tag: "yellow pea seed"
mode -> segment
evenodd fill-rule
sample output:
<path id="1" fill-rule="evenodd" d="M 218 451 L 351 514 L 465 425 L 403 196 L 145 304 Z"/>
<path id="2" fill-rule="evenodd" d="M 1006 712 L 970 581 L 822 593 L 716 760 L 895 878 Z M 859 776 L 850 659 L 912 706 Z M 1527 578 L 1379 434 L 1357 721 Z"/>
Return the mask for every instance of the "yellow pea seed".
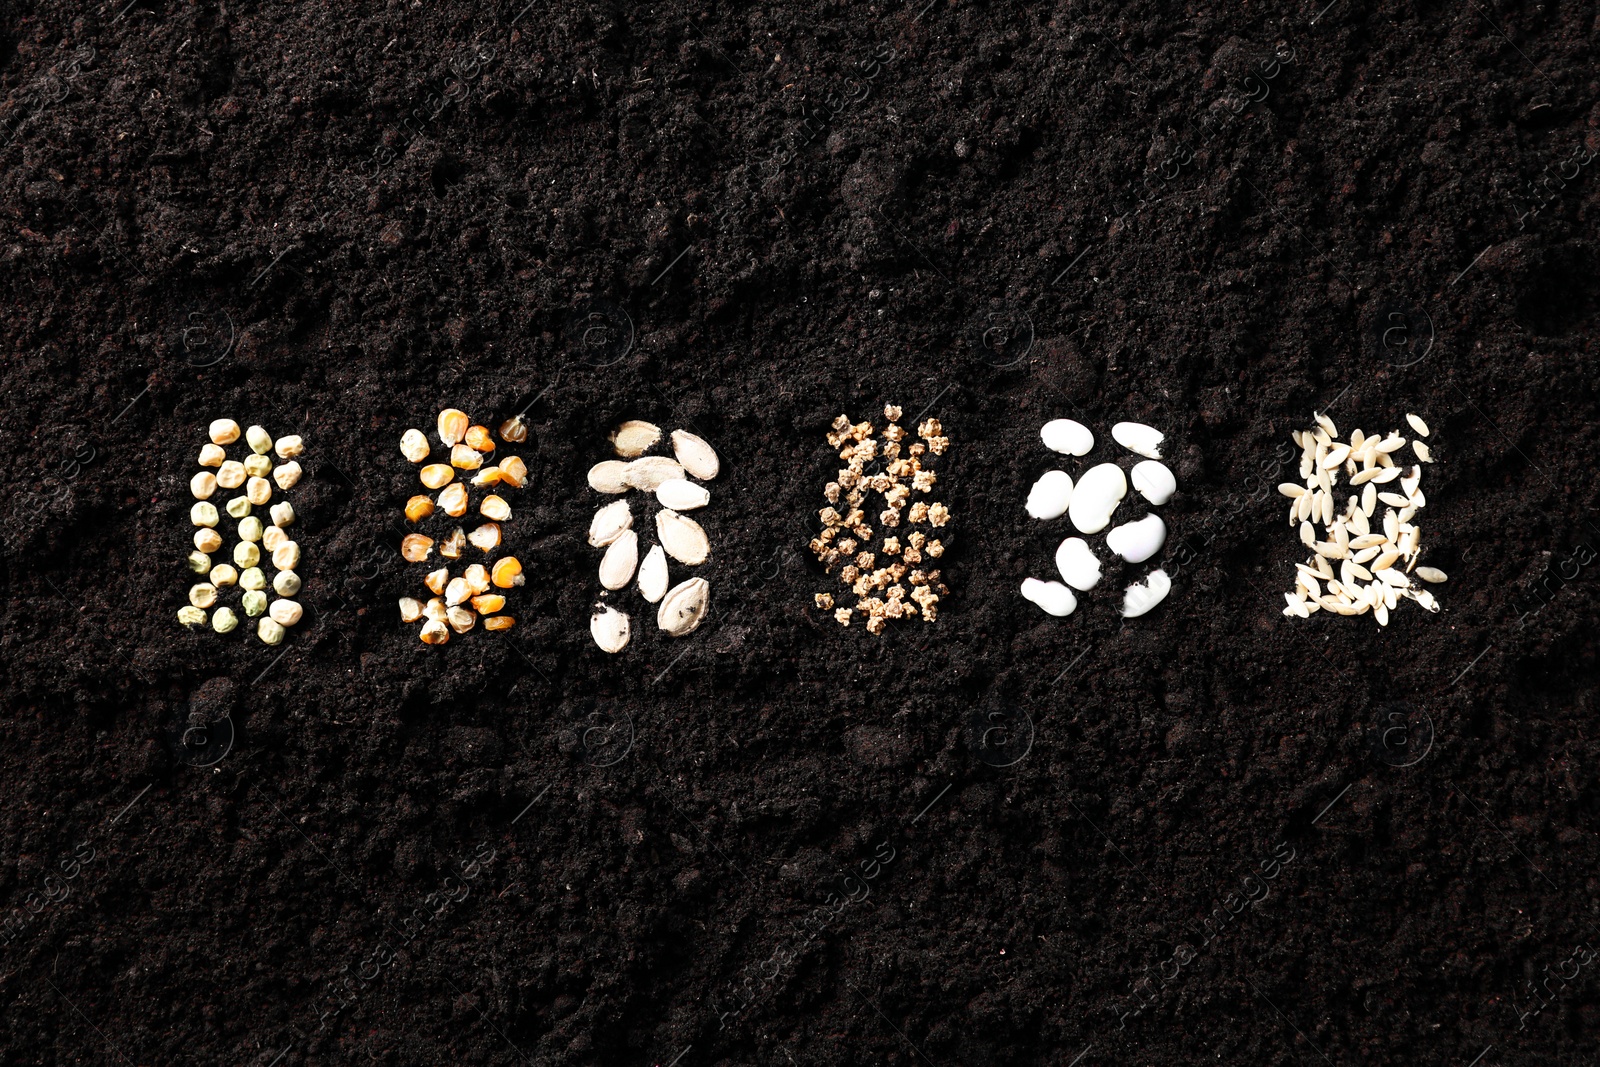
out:
<path id="1" fill-rule="evenodd" d="M 257 632 L 260 639 L 269 646 L 276 646 L 282 642 L 286 634 L 285 628 L 275 620 L 269 617 L 260 619 Z"/>
<path id="2" fill-rule="evenodd" d="M 208 528 L 201 528 L 195 532 L 193 542 L 198 550 L 203 553 L 215 552 L 222 547 L 223 539 L 215 530 Z"/>
<path id="3" fill-rule="evenodd" d="M 189 590 L 188 598 L 192 606 L 202 609 L 209 608 L 217 601 L 217 588 L 212 584 L 207 582 L 194 584 Z"/>
<path id="4" fill-rule="evenodd" d="M 203 625 L 206 620 L 206 612 L 189 604 L 178 610 L 178 619 L 180 624 L 191 628 L 198 625 Z"/>
<path id="5" fill-rule="evenodd" d="M 216 507 L 207 501 L 198 501 L 191 508 L 191 520 L 194 525 L 206 527 L 215 527 L 219 521 L 220 517 Z"/>
<path id="6" fill-rule="evenodd" d="M 256 567 L 261 558 L 261 552 L 259 547 L 256 543 L 248 541 L 240 541 L 233 549 L 232 557 L 235 563 L 242 568 Z"/>
<path id="7" fill-rule="evenodd" d="M 273 465 L 270 457 L 260 454 L 252 454 L 244 459 L 242 465 L 248 478 L 264 478 L 272 471 Z"/>
<path id="8" fill-rule="evenodd" d="M 238 536 L 242 541 L 255 542 L 262 540 L 263 530 L 263 525 L 260 519 L 252 515 L 244 518 L 238 524 Z"/>
<path id="9" fill-rule="evenodd" d="M 214 444 L 207 444 L 202 447 L 199 456 L 199 465 L 207 467 L 217 467 L 226 459 L 226 451 L 221 446 Z"/>
<path id="10" fill-rule="evenodd" d="M 226 460 L 220 466 L 216 475 L 216 484 L 223 488 L 233 489 L 243 485 L 247 476 L 243 464 L 233 460 Z"/>
<path id="11" fill-rule="evenodd" d="M 192 495 L 199 500 L 205 500 L 215 493 L 218 483 L 217 477 L 208 471 L 202 471 L 192 477 L 190 485 Z"/>
<path id="12" fill-rule="evenodd" d="M 234 585 L 238 579 L 238 571 L 232 566 L 228 564 L 219 564 L 210 570 L 208 577 L 211 584 L 219 588 Z"/>
<path id="13" fill-rule="evenodd" d="M 189 554 L 188 561 L 189 569 L 196 574 L 207 575 L 213 566 L 209 554 L 198 550 Z"/>
<path id="14" fill-rule="evenodd" d="M 273 479 L 282 491 L 287 491 L 297 484 L 301 476 L 302 471 L 300 466 L 297 462 L 291 461 L 274 468 L 272 474 Z"/>
<path id="15" fill-rule="evenodd" d="M 262 427 L 257 424 L 248 428 L 245 433 L 245 439 L 250 448 L 257 454 L 264 454 L 270 451 L 273 445 L 273 440 L 270 434 Z"/>
<path id="16" fill-rule="evenodd" d="M 213 613 L 212 620 L 213 629 L 220 634 L 226 634 L 237 628 L 239 622 L 238 617 L 231 608 L 224 606 Z"/>
<path id="17" fill-rule="evenodd" d="M 301 557 L 300 549 L 297 542 L 291 540 L 285 542 L 272 552 L 272 560 L 274 567 L 281 571 L 293 570 L 299 564 Z"/>
<path id="18" fill-rule="evenodd" d="M 248 480 L 246 493 L 248 500 L 254 505 L 264 505 L 270 500 L 272 492 L 271 483 L 262 477 L 253 477 Z"/>
<path id="19" fill-rule="evenodd" d="M 298 435 L 290 435 L 278 439 L 274 447 L 274 451 L 279 458 L 286 460 L 294 458 L 303 453 L 304 449 L 303 438 Z"/>
<path id="20" fill-rule="evenodd" d="M 209 435 L 212 442 L 219 445 L 229 444 L 237 440 L 240 435 L 240 428 L 238 423 L 231 419 L 220 419 L 212 422 L 209 427 Z"/>

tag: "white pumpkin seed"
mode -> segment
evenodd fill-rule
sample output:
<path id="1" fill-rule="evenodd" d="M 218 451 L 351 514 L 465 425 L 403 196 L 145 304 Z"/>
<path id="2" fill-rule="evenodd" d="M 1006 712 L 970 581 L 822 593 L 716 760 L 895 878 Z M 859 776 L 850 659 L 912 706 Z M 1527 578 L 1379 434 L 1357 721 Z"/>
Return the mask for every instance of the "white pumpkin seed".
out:
<path id="1" fill-rule="evenodd" d="M 601 583 L 607 590 L 618 590 L 624 588 L 632 579 L 638 560 L 638 536 L 630 529 L 624 531 L 607 549 L 600 564 L 599 573 Z"/>
<path id="2" fill-rule="evenodd" d="M 709 503 L 709 492 L 705 487 L 682 478 L 667 479 L 656 487 L 655 491 L 658 502 L 663 506 L 680 512 L 700 508 Z"/>
<path id="3" fill-rule="evenodd" d="M 630 634 L 630 617 L 605 605 L 596 605 L 594 613 L 591 618 L 591 634 L 598 647 L 609 653 L 617 653 L 623 650 L 629 642 Z"/>
<path id="4" fill-rule="evenodd" d="M 653 546 L 638 569 L 638 582 L 640 593 L 647 602 L 654 603 L 659 602 L 666 593 L 670 583 L 668 562 L 663 548 L 658 544 Z"/>
<path id="5" fill-rule="evenodd" d="M 657 618 L 658 627 L 670 635 L 676 637 L 686 636 L 698 627 L 706 614 L 709 602 L 709 585 L 705 579 L 696 577 L 687 580 L 672 588 L 663 598 L 658 609 Z"/>
<path id="6" fill-rule="evenodd" d="M 720 470 L 720 461 L 716 452 L 706 441 L 694 434 L 681 430 L 674 430 L 670 436 L 677 462 L 694 477 L 703 480 L 715 479 Z"/>
<path id="7" fill-rule="evenodd" d="M 641 455 L 661 438 L 661 431 L 659 427 L 651 423 L 640 420 L 630 420 L 622 424 L 609 438 L 617 454 L 625 458 L 633 458 Z"/>
<path id="8" fill-rule="evenodd" d="M 668 555 L 688 565 L 698 565 L 704 562 L 709 552 L 709 541 L 703 528 L 695 521 L 679 514 L 674 510 L 664 508 L 658 512 L 655 519 L 658 538 Z"/>
<path id="9" fill-rule="evenodd" d="M 597 510 L 591 522 L 588 537 L 589 544 L 593 547 L 606 547 L 613 543 L 625 531 L 632 527 L 633 519 L 627 500 L 619 500 Z"/>
<path id="10" fill-rule="evenodd" d="M 589 486 L 597 492 L 608 494 L 619 494 L 627 491 L 628 487 L 624 477 L 624 473 L 628 465 L 621 460 L 607 460 L 594 465 L 589 471 L 587 477 Z"/>
<path id="11" fill-rule="evenodd" d="M 1430 449 L 1421 440 L 1414 440 L 1412 443 L 1414 451 L 1420 461 L 1426 463 L 1432 463 L 1432 458 Z"/>
<path id="12" fill-rule="evenodd" d="M 670 480 L 683 480 L 685 473 L 684 467 L 675 460 L 660 456 L 648 456 L 636 460 L 626 465 L 623 474 L 623 481 L 630 487 L 653 493 L 661 483 Z"/>
<path id="13" fill-rule="evenodd" d="M 1430 431 L 1427 423 L 1418 415 L 1411 413 L 1407 413 L 1405 417 L 1407 421 L 1415 432 L 1423 437 L 1429 436 Z"/>

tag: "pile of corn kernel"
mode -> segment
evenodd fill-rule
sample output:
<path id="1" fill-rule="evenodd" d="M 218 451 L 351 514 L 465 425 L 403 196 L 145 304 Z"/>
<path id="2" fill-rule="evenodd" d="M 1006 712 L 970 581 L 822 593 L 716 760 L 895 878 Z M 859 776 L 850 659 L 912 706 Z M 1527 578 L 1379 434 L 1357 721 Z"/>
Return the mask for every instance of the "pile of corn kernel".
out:
<path id="1" fill-rule="evenodd" d="M 398 603 L 403 623 L 423 620 L 419 636 L 424 643 L 437 646 L 448 642 L 452 632 L 463 635 L 475 627 L 481 615 L 485 631 L 510 630 L 516 619 L 501 613 L 507 599 L 501 591 L 524 585 L 523 567 L 514 556 L 503 556 L 488 566 L 472 562 L 453 578 L 448 564 L 429 571 L 423 582 L 433 595 L 427 602 L 403 596 Z M 474 472 L 473 487 L 521 489 L 527 482 L 527 467 L 517 455 L 502 456 L 493 465 L 483 465 L 496 448 L 488 427 L 471 424 L 467 414 L 448 407 L 437 418 L 437 435 L 450 461 L 422 465 L 418 475 L 425 488 L 439 490 L 437 498 L 421 493 L 410 498 L 404 508 L 406 519 L 414 525 L 432 517 L 437 509 L 453 520 L 466 515 L 470 506 L 469 487 L 455 476 Z M 403 559 L 412 563 L 426 562 L 436 546 L 442 560 L 458 562 L 468 543 L 482 552 L 487 563 L 502 543 L 500 523 L 511 516 L 510 504 L 492 491 L 479 500 L 478 513 L 487 520 L 468 533 L 459 524 L 440 541 L 418 532 L 405 535 L 400 546 Z M 414 427 L 403 434 L 399 448 L 411 463 L 422 464 L 432 450 L 426 435 Z M 499 429 L 502 440 L 510 444 L 527 441 L 527 429 L 519 415 L 503 423 Z"/>
<path id="2" fill-rule="evenodd" d="M 943 555 L 946 547 L 935 534 L 951 520 L 945 504 L 911 499 L 913 494 L 929 495 L 938 481 L 937 471 L 923 467 L 927 456 L 943 456 L 950 444 L 937 418 L 926 419 L 917 428 L 918 441 L 908 441 L 908 431 L 899 424 L 903 409 L 891 403 L 884 408 L 886 422 L 879 442 L 871 422 L 853 423 L 843 413 L 836 418 L 826 439 L 846 465 L 823 491 L 829 505 L 818 512 L 824 528 L 809 546 L 829 574 L 837 568 L 840 581 L 857 599 L 853 607 L 838 605 L 830 592 L 815 594 L 817 608 L 832 611 L 838 623 L 847 627 L 856 613 L 866 616 L 866 629 L 875 636 L 883 633 L 889 621 L 921 616 L 926 623 L 936 622 L 940 597 L 949 593 L 938 569 L 923 569 Z M 875 518 L 883 534 L 872 551 L 874 532 L 866 508 L 869 493 L 877 494 L 884 505 Z"/>
<path id="3" fill-rule="evenodd" d="M 241 438 L 240 424 L 231 419 L 218 419 L 209 424 L 210 443 L 202 447 L 198 462 L 203 469 L 191 478 L 190 489 L 197 502 L 191 506 L 195 550 L 188 558 L 189 569 L 203 580 L 189 588 L 189 604 L 178 611 L 179 623 L 191 628 L 204 625 L 211 608 L 210 624 L 217 633 L 227 634 L 239 626 L 238 615 L 230 605 L 219 603 L 233 587 L 243 592 L 238 605 L 247 617 L 261 617 L 256 632 L 266 645 L 281 644 L 287 628 L 296 624 L 303 616 L 302 606 L 292 598 L 303 584 L 294 569 L 300 562 L 300 547 L 285 531 L 297 519 L 292 504 L 285 499 L 271 505 L 268 513 L 273 525 L 267 526 L 251 511 L 272 501 L 272 481 L 284 493 L 298 483 L 302 470 L 295 458 L 304 452 L 300 436 L 286 436 L 275 440 L 261 425 L 242 432 L 251 453 L 241 461 L 228 459 L 227 447 Z M 243 493 L 228 500 L 223 510 L 236 522 L 237 542 L 231 550 L 232 563 L 214 563 L 211 555 L 224 547 L 220 513 L 211 499 L 220 490 L 242 489 Z M 264 547 L 276 572 L 271 585 L 280 598 L 268 604 L 266 575 L 261 566 Z M 270 452 L 283 461 L 274 465 Z"/>

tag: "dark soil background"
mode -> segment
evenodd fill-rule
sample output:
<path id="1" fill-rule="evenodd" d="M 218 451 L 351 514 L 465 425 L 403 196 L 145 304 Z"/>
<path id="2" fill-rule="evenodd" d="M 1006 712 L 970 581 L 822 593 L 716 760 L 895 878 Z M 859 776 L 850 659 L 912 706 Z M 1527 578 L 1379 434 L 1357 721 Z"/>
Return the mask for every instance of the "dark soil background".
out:
<path id="1" fill-rule="evenodd" d="M 5 721 L 0 741 L 0 1062 L 7 1064 L 1249 1064 L 1593 1064 L 1600 1021 L 1600 795 L 1595 784 L 1596 181 L 1600 120 L 1596 9 L 1581 3 L 877 5 L 9 2 L 0 21 L 0 237 Z M 1279 450 L 1317 408 L 1373 432 L 1431 422 L 1424 560 L 1451 573 L 1436 616 L 1404 603 L 1392 621 L 1280 615 L 1300 547 L 1273 486 L 1297 465 Z M 811 605 L 825 579 L 804 550 L 833 463 L 822 436 L 835 414 L 875 419 L 887 400 L 940 418 L 953 441 L 940 490 L 956 519 L 941 618 L 872 638 Z M 531 479 L 505 532 L 528 568 L 515 630 L 424 647 L 394 609 L 417 579 L 395 554 L 414 474 L 396 443 L 450 404 L 489 424 L 526 410 Z M 640 613 L 626 654 L 599 653 L 586 628 L 598 554 L 583 541 L 606 430 L 628 416 L 696 429 L 725 457 L 708 510 L 713 617 L 691 639 L 668 641 Z M 1162 427 L 1181 490 L 1166 510 L 1174 594 L 1150 616 L 1122 622 L 1112 580 L 1065 620 L 1045 617 L 1016 593 L 1023 576 L 1047 574 L 1060 529 L 1025 518 L 1026 488 L 1052 461 L 1036 431 L 1055 416 Z M 193 455 L 217 416 L 305 437 L 298 502 L 307 616 L 281 647 L 180 629 Z"/>

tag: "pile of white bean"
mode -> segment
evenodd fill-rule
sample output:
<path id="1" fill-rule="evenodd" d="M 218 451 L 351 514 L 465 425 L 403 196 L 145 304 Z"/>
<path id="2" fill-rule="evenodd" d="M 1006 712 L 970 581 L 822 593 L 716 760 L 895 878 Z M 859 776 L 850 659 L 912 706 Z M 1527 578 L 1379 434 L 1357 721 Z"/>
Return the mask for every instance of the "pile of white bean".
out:
<path id="1" fill-rule="evenodd" d="M 1049 470 L 1033 484 L 1025 507 L 1031 517 L 1049 522 L 1066 515 L 1077 532 L 1091 536 L 1107 529 L 1130 484 L 1152 507 L 1166 504 L 1176 490 L 1176 478 L 1161 461 L 1162 433 L 1147 425 L 1121 421 L 1112 428 L 1112 438 L 1126 450 L 1146 458 L 1125 474 L 1118 464 L 1104 461 L 1081 473 L 1076 482 L 1065 470 Z M 1047 613 L 1056 616 L 1069 616 L 1079 604 L 1075 593 L 1094 589 L 1102 578 L 1102 563 L 1087 540 L 1071 535 L 1061 542 L 1055 554 L 1056 567 L 1064 582 L 1024 579 L 1020 593 Z M 1143 563 L 1158 553 L 1166 541 L 1167 527 L 1159 515 L 1152 513 L 1140 519 L 1115 526 L 1103 537 L 1106 547 L 1129 564 Z M 1126 618 L 1139 617 L 1156 607 L 1170 592 L 1171 580 L 1159 567 L 1125 589 L 1120 613 Z M 1073 420 L 1054 419 L 1040 430 L 1047 449 L 1080 458 L 1093 450 L 1096 441 L 1090 429 Z"/>

